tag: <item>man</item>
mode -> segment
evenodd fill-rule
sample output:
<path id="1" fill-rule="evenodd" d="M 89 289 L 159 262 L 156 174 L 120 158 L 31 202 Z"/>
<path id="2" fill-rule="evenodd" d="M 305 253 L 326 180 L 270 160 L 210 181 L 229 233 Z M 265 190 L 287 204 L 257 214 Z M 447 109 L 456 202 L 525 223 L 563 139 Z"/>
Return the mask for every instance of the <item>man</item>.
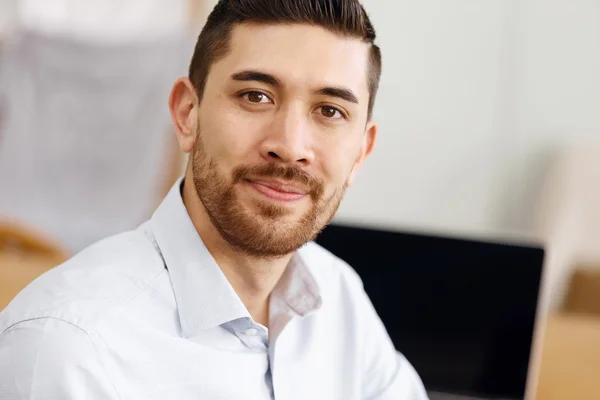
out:
<path id="1" fill-rule="evenodd" d="M 310 241 L 330 221 L 361 164 L 372 151 L 377 129 L 371 115 L 381 67 L 380 50 L 374 45 L 375 33 L 358 0 L 222 0 L 215 6 L 197 42 L 187 78 L 175 82 L 168 104 L 181 150 L 192 155 L 184 178 L 173 187 L 150 221 L 133 231 L 99 242 L 32 283 L 0 316 L 0 396 L 3 400 L 48 398 L 73 399 L 426 399 L 422 384 L 407 360 L 397 354 L 358 277 L 347 265 Z"/>

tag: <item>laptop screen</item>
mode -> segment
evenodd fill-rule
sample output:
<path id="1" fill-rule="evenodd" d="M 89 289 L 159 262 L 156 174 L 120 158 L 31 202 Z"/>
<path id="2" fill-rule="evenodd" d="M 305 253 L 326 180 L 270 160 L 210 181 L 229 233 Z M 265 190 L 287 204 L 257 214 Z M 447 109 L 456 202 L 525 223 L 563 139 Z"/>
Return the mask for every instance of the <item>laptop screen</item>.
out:
<path id="1" fill-rule="evenodd" d="M 398 351 L 402 352 L 413 365 L 422 378 L 427 390 L 493 398 L 524 398 L 544 255 L 543 248 L 457 239 L 434 236 L 330 225 L 318 237 L 317 242 L 350 264 L 362 278 L 365 289 L 387 329 Z"/>

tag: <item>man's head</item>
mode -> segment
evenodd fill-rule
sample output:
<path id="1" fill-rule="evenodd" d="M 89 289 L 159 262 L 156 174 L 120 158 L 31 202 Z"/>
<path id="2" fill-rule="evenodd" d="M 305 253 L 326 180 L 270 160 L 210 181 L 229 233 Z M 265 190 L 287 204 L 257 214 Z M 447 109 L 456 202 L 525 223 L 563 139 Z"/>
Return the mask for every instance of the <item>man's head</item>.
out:
<path id="1" fill-rule="evenodd" d="M 364 10 L 357 0 L 225 0 L 218 3 L 199 37 L 190 67 L 189 79 L 181 79 L 175 85 L 169 102 L 182 151 L 192 152 L 185 182 L 192 183 L 208 218 L 222 237 L 233 247 L 254 257 L 273 257 L 288 254 L 312 239 L 331 220 L 358 168 L 372 150 L 376 134 L 376 125 L 370 120 L 381 69 L 380 51 L 374 43 L 375 33 Z"/>
<path id="2" fill-rule="evenodd" d="M 323 28 L 339 36 L 360 40 L 369 45 L 368 83 L 370 96 L 368 109 L 371 116 L 381 73 L 381 55 L 379 47 L 375 44 L 376 34 L 368 16 L 358 0 L 220 0 L 211 13 L 197 41 L 189 70 L 189 77 L 198 91 L 198 95 L 202 97 L 209 72 L 212 65 L 227 54 L 231 47 L 231 37 L 233 29 L 241 23 L 268 24 L 302 24 Z"/>

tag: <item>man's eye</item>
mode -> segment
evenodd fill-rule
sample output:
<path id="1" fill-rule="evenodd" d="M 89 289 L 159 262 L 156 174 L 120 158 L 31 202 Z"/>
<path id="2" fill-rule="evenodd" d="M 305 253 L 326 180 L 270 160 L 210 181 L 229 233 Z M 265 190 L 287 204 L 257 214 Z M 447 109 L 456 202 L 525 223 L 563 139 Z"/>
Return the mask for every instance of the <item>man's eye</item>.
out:
<path id="1" fill-rule="evenodd" d="M 322 106 L 321 109 L 321 114 L 327 118 L 332 119 L 337 119 L 344 118 L 343 114 L 337 109 L 333 107 L 327 106 Z"/>
<path id="2" fill-rule="evenodd" d="M 243 97 L 247 98 L 248 101 L 254 103 L 270 103 L 271 101 L 268 96 L 267 97 L 264 93 L 258 92 L 248 92 L 243 95 Z"/>

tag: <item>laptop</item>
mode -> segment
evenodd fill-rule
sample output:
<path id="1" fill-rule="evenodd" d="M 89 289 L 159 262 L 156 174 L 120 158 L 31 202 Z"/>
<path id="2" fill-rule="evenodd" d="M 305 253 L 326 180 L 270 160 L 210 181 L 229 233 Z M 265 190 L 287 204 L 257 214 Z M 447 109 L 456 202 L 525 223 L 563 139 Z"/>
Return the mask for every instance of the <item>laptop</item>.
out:
<path id="1" fill-rule="evenodd" d="M 544 250 L 541 246 L 489 242 L 431 235 L 373 229 L 332 224 L 323 230 L 315 241 L 350 264 L 362 278 L 365 289 L 399 352 L 405 355 L 419 373 L 432 400 L 494 399 L 521 400 L 525 398 L 530 377 L 530 361 L 544 256 Z"/>

